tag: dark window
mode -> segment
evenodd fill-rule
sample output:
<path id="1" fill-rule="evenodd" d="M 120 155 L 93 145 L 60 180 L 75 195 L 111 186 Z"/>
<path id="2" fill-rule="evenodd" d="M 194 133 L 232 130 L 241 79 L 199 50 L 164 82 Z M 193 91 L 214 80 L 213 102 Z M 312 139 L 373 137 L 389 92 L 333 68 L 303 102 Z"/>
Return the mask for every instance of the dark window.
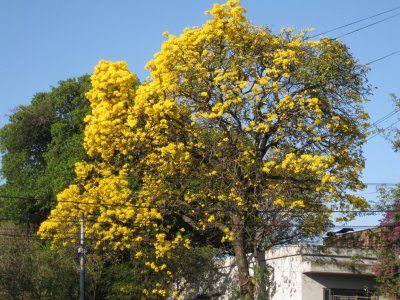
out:
<path id="1" fill-rule="evenodd" d="M 375 291 L 365 290 L 361 290 L 339 289 L 325 289 L 324 292 L 324 300 L 379 300 L 378 296 L 375 295 Z"/>

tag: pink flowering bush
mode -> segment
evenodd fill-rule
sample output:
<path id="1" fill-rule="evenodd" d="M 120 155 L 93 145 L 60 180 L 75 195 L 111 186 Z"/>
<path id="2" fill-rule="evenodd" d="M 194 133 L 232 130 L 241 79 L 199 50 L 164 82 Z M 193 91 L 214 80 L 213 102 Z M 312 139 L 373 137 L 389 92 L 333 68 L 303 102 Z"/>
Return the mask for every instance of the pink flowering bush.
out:
<path id="1" fill-rule="evenodd" d="M 381 293 L 389 295 L 398 299 L 400 298 L 400 200 L 397 200 L 389 209 L 381 223 L 381 232 L 377 249 L 377 262 L 374 267 L 374 271 L 377 277 L 377 280 L 380 284 Z"/>

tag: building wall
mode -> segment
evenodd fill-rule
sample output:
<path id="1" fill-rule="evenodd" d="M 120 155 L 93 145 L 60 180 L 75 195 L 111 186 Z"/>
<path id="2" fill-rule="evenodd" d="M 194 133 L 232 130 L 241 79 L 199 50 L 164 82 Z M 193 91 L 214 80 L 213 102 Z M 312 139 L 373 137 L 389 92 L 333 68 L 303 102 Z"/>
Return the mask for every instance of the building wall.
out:
<path id="1" fill-rule="evenodd" d="M 366 288 L 373 290 L 375 285 L 374 277 L 371 271 L 371 267 L 375 261 L 371 251 L 352 249 L 330 248 L 318 246 L 298 246 L 294 245 L 273 250 L 267 253 L 266 258 L 267 264 L 271 266 L 272 270 L 270 296 L 272 300 L 323 300 L 324 288 L 353 289 L 363 290 Z"/>
<path id="2" fill-rule="evenodd" d="M 324 286 L 322 284 L 310 277 L 305 274 L 302 274 L 302 299 L 313 300 L 323 300 L 323 290 Z"/>
<path id="3" fill-rule="evenodd" d="M 291 252 L 294 249 L 283 248 L 281 249 L 274 250 L 274 253 L 267 253 L 267 264 L 272 268 L 272 272 L 270 280 L 271 284 L 269 288 L 269 295 L 272 300 L 284 299 L 291 300 L 302 300 L 302 275 L 303 269 L 301 256 Z"/>
<path id="4" fill-rule="evenodd" d="M 371 267 L 375 262 L 372 250 L 327 247 L 319 246 L 291 245 L 278 248 L 268 251 L 265 255 L 265 262 L 271 269 L 270 286 L 268 292 L 270 298 L 267 300 L 324 300 L 324 288 L 339 289 L 346 289 L 363 290 L 367 288 L 374 291 L 375 282 Z M 232 290 L 237 289 L 238 285 L 236 274 L 235 260 L 232 258 L 226 260 L 226 267 L 223 272 L 226 276 L 221 281 L 217 288 L 221 295 L 212 299 L 228 300 Z M 384 300 L 381 296 L 379 299 Z"/>

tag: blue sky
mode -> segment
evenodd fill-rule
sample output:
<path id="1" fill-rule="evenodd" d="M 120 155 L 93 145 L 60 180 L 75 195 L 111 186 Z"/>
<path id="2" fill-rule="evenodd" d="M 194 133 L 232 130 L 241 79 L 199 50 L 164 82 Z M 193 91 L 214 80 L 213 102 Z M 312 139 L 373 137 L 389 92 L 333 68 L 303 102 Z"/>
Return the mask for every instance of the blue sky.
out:
<path id="1" fill-rule="evenodd" d="M 207 18 L 203 11 L 210 8 L 215 1 L 205 0 L 156 0 L 150 1 L 112 0 L 71 0 L 65 1 L 43 0 L 10 0 L 0 2 L 0 126 L 6 123 L 8 114 L 16 106 L 29 103 L 36 92 L 46 91 L 59 80 L 90 73 L 99 59 L 118 60 L 126 60 L 132 71 L 138 74 L 142 80 L 146 77 L 145 64 L 159 48 L 164 39 L 160 33 L 166 31 L 177 34 L 188 26 L 201 25 Z M 313 27 L 317 33 L 399 6 L 399 0 L 375 1 L 371 0 L 335 1 L 299 0 L 276 1 L 254 0 L 242 0 L 243 5 L 248 9 L 247 17 L 256 24 L 269 26 L 274 33 L 284 26 L 299 29 Z M 367 62 L 386 54 L 400 49 L 400 40 L 397 35 L 400 24 L 400 16 L 348 36 L 342 39 L 350 48 L 355 57 L 361 62 Z M 400 63 L 400 53 L 370 66 L 369 80 L 375 91 L 366 106 L 373 122 L 393 110 L 393 105 L 388 94 L 393 93 L 400 95 L 400 80 L 398 74 Z M 400 182 L 400 154 L 394 153 L 389 142 L 380 137 L 375 137 L 365 146 L 366 166 L 364 173 L 364 182 Z M 394 12 L 333 33 L 329 36 L 334 37 L 396 13 Z M 375 187 L 371 185 L 366 191 L 362 191 L 369 200 L 376 200 Z M 357 221 L 366 225 L 376 222 L 376 217 Z M 381 126 L 389 125 L 396 120 L 396 115 Z"/>

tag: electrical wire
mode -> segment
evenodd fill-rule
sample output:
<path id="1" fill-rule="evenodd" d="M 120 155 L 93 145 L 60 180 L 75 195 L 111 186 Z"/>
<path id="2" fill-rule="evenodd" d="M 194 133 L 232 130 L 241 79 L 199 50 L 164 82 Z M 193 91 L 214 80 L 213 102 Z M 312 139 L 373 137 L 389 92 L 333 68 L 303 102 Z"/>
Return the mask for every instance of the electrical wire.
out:
<path id="1" fill-rule="evenodd" d="M 178 178 L 170 178 L 166 180 L 169 182 L 181 182 L 185 180 L 188 181 L 192 180 L 197 181 L 211 181 L 209 182 L 224 181 L 220 178 L 199 178 L 187 176 L 181 176 Z M 33 174 L 29 172 L 22 171 L 18 171 L 19 174 L 34 175 L 47 175 L 52 176 L 61 175 L 57 172 L 38 172 Z M 99 179 L 141 179 L 134 176 L 118 176 L 114 175 L 116 176 L 99 177 Z M 294 180 L 290 178 L 266 178 L 265 181 L 276 182 L 291 182 Z M 382 182 L 366 182 L 362 184 L 369 185 L 377 185 L 396 186 L 398 183 Z M 9 174 L 13 174 L 13 172 L 3 171 L 5 170 L 0 170 L 0 174 L 6 175 Z M 36 197 L 25 196 L 25 198 L 31 199 Z M 43 198 L 38 200 L 49 200 Z M 396 122 L 390 126 L 394 126 L 397 122 Z M 14 196 L 10 195 L 8 196 L 11 198 Z M 22 196 L 16 196 L 20 198 Z M 389 129 L 387 128 L 382 130 Z"/>
<path id="2" fill-rule="evenodd" d="M 375 126 L 385 121 L 395 115 L 400 111 L 400 109 L 395 109 L 389 113 L 386 115 L 385 115 L 373 123 L 372 122 L 371 126 Z"/>
<path id="3" fill-rule="evenodd" d="M 374 134 L 366 140 L 367 142 L 379 135 L 387 130 L 391 129 L 392 127 L 400 122 L 400 120 L 398 120 L 394 122 L 385 128 L 380 130 L 378 130 L 380 131 Z"/>
<path id="4" fill-rule="evenodd" d="M 390 12 L 395 11 L 400 9 L 400 6 L 393 8 L 376 14 L 363 18 L 357 20 L 331 29 L 309 37 L 310 39 L 313 38 L 330 33 L 334 31 L 348 27 L 364 21 L 374 18 L 381 15 L 386 14 Z"/>
<path id="5" fill-rule="evenodd" d="M 386 55 L 379 58 L 373 60 L 365 64 L 366 65 L 370 65 L 379 61 L 383 60 L 396 54 L 400 53 L 400 50 L 398 50 L 393 52 L 392 52 Z"/>
<path id="6" fill-rule="evenodd" d="M 395 122 L 390 125 L 384 129 L 380 129 L 376 126 L 394 116 L 399 112 L 400 112 L 400 109 L 395 109 L 389 113 L 386 115 L 385 115 L 370 125 L 373 127 L 376 127 L 375 133 L 366 140 L 367 142 L 373 138 L 379 135 L 381 132 L 383 130 L 383 132 L 388 129 L 389 129 L 399 122 Z"/>
<path id="7" fill-rule="evenodd" d="M 348 32 L 338 36 L 334 38 L 331 39 L 333 40 L 339 39 L 341 38 L 349 35 L 360 31 L 378 24 L 396 17 L 400 15 L 400 13 L 397 13 L 393 15 L 372 23 L 366 25 L 358 28 L 354 30 Z"/>
<path id="8" fill-rule="evenodd" d="M 53 236 L 48 235 L 46 236 L 39 236 L 33 232 L 24 232 L 14 230 L 14 232 L 9 231 L 7 232 L 0 232 L 0 238 L 13 238 L 11 239 L 20 238 L 26 238 L 45 241 L 47 240 L 51 241 L 58 240 L 62 241 L 64 240 L 79 243 L 79 233 L 74 234 L 70 233 L 68 234 Z M 173 244 L 178 245 L 182 244 L 181 242 L 177 242 L 172 240 L 164 240 L 164 241 L 149 239 L 143 239 L 139 240 L 131 241 L 133 244 L 140 245 L 145 244 L 152 245 L 157 244 L 165 244 L 169 245 Z M 369 230 L 373 230 L 387 228 L 393 228 L 398 226 L 390 225 L 378 225 L 376 226 L 348 226 L 344 227 L 340 226 L 335 226 L 329 227 L 330 229 L 337 228 L 345 228 L 360 229 L 359 231 Z M 85 239 L 86 242 L 111 242 L 108 240 L 106 240 L 99 237 L 90 237 L 86 236 Z M 336 237 L 340 237 L 342 235 L 335 235 Z M 356 231 L 351 231 L 350 233 L 358 232 Z M 121 239 L 115 239 L 114 242 L 119 240 Z"/>
<path id="9" fill-rule="evenodd" d="M 330 212 L 333 213 L 380 213 L 397 212 L 397 210 L 349 210 L 345 209 L 337 210 L 333 210 L 329 209 L 323 210 L 316 210 L 302 209 L 294 211 L 295 210 L 282 209 L 254 210 L 259 213 L 303 213 L 301 212 L 316 213 Z M 69 203 L 81 205 L 92 205 L 104 207 L 132 208 L 161 209 L 161 210 L 169 208 L 170 209 L 176 209 L 176 207 L 172 206 L 167 207 L 166 205 L 155 206 L 153 205 L 140 205 L 132 203 L 115 204 L 111 203 L 93 202 L 82 201 L 70 200 L 59 200 L 58 203 Z M 31 198 L 23 196 L 22 197 L 16 196 L 10 196 L 2 194 L 0 198 L 5 198 L 27 200 L 47 200 L 45 199 L 35 198 Z M 219 212 L 231 212 L 233 208 L 229 209 L 216 209 L 212 211 Z M 381 183 L 376 183 L 377 185 L 381 185 Z M 135 200 L 134 198 L 130 200 Z"/>

